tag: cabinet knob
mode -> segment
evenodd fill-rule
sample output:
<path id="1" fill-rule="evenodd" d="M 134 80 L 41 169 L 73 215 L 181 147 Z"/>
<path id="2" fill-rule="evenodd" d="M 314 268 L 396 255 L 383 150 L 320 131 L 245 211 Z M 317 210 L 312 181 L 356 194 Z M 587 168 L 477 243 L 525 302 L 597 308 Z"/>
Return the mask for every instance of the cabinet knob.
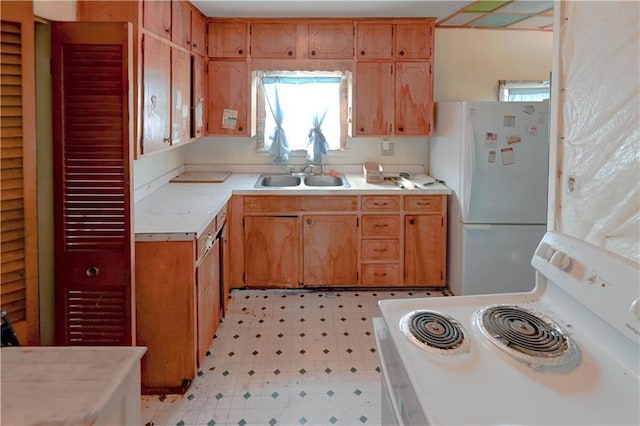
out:
<path id="1" fill-rule="evenodd" d="M 363 50 L 361 50 L 360 53 L 361 56 L 365 56 L 366 52 Z"/>
<path id="2" fill-rule="evenodd" d="M 415 224 L 415 220 L 414 218 L 410 218 L 409 220 L 409 224 L 411 225 Z"/>
<path id="3" fill-rule="evenodd" d="M 239 49 L 238 52 L 239 55 L 242 55 L 244 53 L 243 49 Z"/>
<path id="4" fill-rule="evenodd" d="M 242 132 L 243 131 L 243 127 L 241 126 L 239 126 L 238 129 L 238 131 Z"/>
<path id="5" fill-rule="evenodd" d="M 307 219 L 306 222 L 309 226 L 310 225 L 312 224 L 312 220 L 311 219 Z"/>
<path id="6" fill-rule="evenodd" d="M 366 130 L 364 128 L 360 128 L 359 130 L 360 132 L 364 132 Z"/>
<path id="7" fill-rule="evenodd" d="M 398 127 L 398 131 L 403 132 L 404 131 L 404 127 Z"/>
<path id="8" fill-rule="evenodd" d="M 405 51 L 404 50 L 400 50 L 399 53 L 400 56 L 404 56 L 405 55 Z"/>
<path id="9" fill-rule="evenodd" d="M 314 56 L 316 56 L 316 52 L 314 49 L 312 52 L 311 50 L 311 55 Z"/>
<path id="10" fill-rule="evenodd" d="M 87 267 L 86 274 L 89 277 L 96 277 L 99 273 L 99 268 L 95 266 L 92 266 L 88 268 Z"/>
<path id="11" fill-rule="evenodd" d="M 198 46 L 196 42 L 193 42 L 192 45 L 194 48 L 197 48 Z"/>
<path id="12" fill-rule="evenodd" d="M 290 50 L 287 52 L 288 56 L 293 56 L 293 52 Z"/>

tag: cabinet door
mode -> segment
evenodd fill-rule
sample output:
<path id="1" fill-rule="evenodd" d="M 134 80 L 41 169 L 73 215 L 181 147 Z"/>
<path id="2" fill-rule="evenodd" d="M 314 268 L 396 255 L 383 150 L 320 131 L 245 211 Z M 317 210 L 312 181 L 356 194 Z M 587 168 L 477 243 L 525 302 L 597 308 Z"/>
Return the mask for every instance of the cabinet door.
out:
<path id="1" fill-rule="evenodd" d="M 190 138 L 190 121 L 191 99 L 191 58 L 188 53 L 180 49 L 172 48 L 171 99 L 171 145 L 185 144 Z"/>
<path id="2" fill-rule="evenodd" d="M 359 136 L 388 135 L 392 133 L 392 124 L 394 107 L 393 102 L 393 86 L 392 81 L 393 65 L 388 62 L 358 62 L 356 71 L 355 92 L 355 114 L 354 133 Z"/>
<path id="3" fill-rule="evenodd" d="M 220 247 L 219 240 L 211 240 L 207 243 L 212 245 L 196 267 L 197 305 L 197 354 L 198 366 L 202 365 L 203 360 L 209 347 L 213 341 L 213 337 L 220 322 Z"/>
<path id="4" fill-rule="evenodd" d="M 204 136 L 205 126 L 204 120 L 206 116 L 205 109 L 206 104 L 205 99 L 205 64 L 204 59 L 198 56 L 194 56 L 192 59 L 192 82 L 193 92 L 191 100 L 192 102 L 191 118 L 192 122 L 192 128 L 191 137 L 196 138 Z"/>
<path id="5" fill-rule="evenodd" d="M 228 22 L 213 21 L 208 24 L 208 56 L 215 58 L 243 58 L 247 56 L 248 48 L 248 27 L 247 23 L 234 21 Z"/>
<path id="6" fill-rule="evenodd" d="M 393 25 L 380 23 L 361 23 L 357 25 L 356 57 L 359 59 L 366 59 L 391 58 L 393 45 Z"/>
<path id="7" fill-rule="evenodd" d="M 251 27 L 251 57 L 256 58 L 285 59 L 292 59 L 296 57 L 297 25 L 284 23 L 254 23 Z"/>
<path id="8" fill-rule="evenodd" d="M 303 263 L 304 285 L 310 286 L 319 285 L 347 285 L 352 286 L 357 284 L 357 217 L 353 215 L 304 215 L 303 220 L 303 242 L 304 258 Z"/>
<path id="9" fill-rule="evenodd" d="M 299 251 L 300 243 L 299 222 L 297 217 L 255 216 L 245 217 L 244 225 L 245 247 L 245 269 L 246 273 L 245 284 L 251 286 L 297 287 L 299 279 L 300 256 Z"/>
<path id="10" fill-rule="evenodd" d="M 226 62 L 216 61 L 210 61 L 208 68 L 208 102 L 207 106 L 208 120 L 208 134 L 217 135 L 233 135 L 238 136 L 251 134 L 247 123 L 248 115 L 247 110 L 249 77 L 247 63 L 243 61 L 230 61 Z M 236 114 L 235 121 L 232 117 Z"/>
<path id="11" fill-rule="evenodd" d="M 175 43 L 186 49 L 190 49 L 191 45 L 191 8 L 186 1 L 179 0 L 172 0 L 172 23 L 171 40 Z"/>
<path id="12" fill-rule="evenodd" d="M 171 95 L 170 80 L 170 49 L 169 45 L 157 39 L 144 35 L 143 40 L 143 99 L 142 124 L 143 128 L 142 141 L 142 153 L 146 154 L 164 149 L 169 148 L 170 135 L 169 131 L 170 115 L 170 99 Z"/>
<path id="13" fill-rule="evenodd" d="M 445 286 L 446 238 L 446 232 L 442 215 L 406 215 L 405 220 L 405 285 Z"/>
<path id="14" fill-rule="evenodd" d="M 432 47 L 433 43 L 432 36 L 433 25 L 431 21 L 426 22 L 400 24 L 396 24 L 395 50 L 395 57 L 402 59 L 415 59 L 419 58 L 428 59 L 432 57 Z"/>
<path id="15" fill-rule="evenodd" d="M 191 36 L 190 43 L 192 52 L 200 56 L 204 56 L 206 52 L 206 25 L 204 16 L 194 10 L 191 10 Z"/>
<path id="16" fill-rule="evenodd" d="M 395 114 L 395 134 L 403 136 L 418 135 L 423 136 L 431 134 L 432 110 L 433 97 L 432 92 L 432 86 L 431 63 L 422 61 L 418 62 L 398 61 L 396 65 Z"/>
<path id="17" fill-rule="evenodd" d="M 353 26 L 351 23 L 337 24 L 309 24 L 308 29 L 308 42 L 309 58 L 316 59 L 351 59 L 353 56 Z"/>
<path id="18" fill-rule="evenodd" d="M 171 25 L 171 21 L 172 5 L 171 0 L 143 0 L 143 27 L 152 32 L 167 39 L 171 39 L 171 34 L 172 30 Z"/>

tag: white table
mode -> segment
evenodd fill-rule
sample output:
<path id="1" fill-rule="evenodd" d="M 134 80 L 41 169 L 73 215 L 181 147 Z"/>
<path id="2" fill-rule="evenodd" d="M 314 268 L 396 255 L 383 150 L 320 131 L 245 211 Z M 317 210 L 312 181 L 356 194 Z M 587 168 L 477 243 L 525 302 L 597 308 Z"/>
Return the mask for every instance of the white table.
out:
<path id="1" fill-rule="evenodd" d="M 0 422 L 5 426 L 50 425 L 140 425 L 141 414 L 140 405 L 140 360 L 147 349 L 143 347 L 5 347 L 0 350 L 1 413 Z"/>

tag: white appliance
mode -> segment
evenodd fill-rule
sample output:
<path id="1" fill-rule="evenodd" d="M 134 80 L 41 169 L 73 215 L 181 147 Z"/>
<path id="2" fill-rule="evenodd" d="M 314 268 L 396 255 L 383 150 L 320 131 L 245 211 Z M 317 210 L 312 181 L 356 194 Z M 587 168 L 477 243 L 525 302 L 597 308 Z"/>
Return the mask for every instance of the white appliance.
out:
<path id="1" fill-rule="evenodd" d="M 531 263 L 537 272 L 534 292 L 410 299 L 383 300 L 378 303 L 382 317 L 375 319 L 374 326 L 383 380 L 383 425 L 491 425 L 504 424 L 564 425 L 640 425 L 640 270 L 638 264 L 566 235 L 548 232 L 535 251 Z M 414 325 L 419 337 L 403 332 Z"/>
<path id="2" fill-rule="evenodd" d="M 455 295 L 462 295 L 530 291 L 534 285 L 534 272 L 529 265 L 529 259 L 546 230 L 547 210 L 549 140 L 548 133 L 548 101 L 542 102 L 453 102 L 437 103 L 434 135 L 430 140 L 429 174 L 445 183 L 452 191 L 449 201 L 448 286 Z"/>

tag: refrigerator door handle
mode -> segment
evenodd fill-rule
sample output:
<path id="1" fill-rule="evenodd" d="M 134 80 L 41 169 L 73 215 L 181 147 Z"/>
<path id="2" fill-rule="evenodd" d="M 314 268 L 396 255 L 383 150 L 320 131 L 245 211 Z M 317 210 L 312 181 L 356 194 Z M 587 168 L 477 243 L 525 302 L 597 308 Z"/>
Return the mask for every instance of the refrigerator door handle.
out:
<path id="1" fill-rule="evenodd" d="M 490 224 L 464 224 L 464 228 L 468 230 L 489 230 L 493 229 L 494 226 Z"/>
<path id="2" fill-rule="evenodd" d="M 475 147 L 476 143 L 475 138 L 475 129 L 474 125 L 475 119 L 475 108 L 468 108 L 465 126 L 466 135 L 463 140 L 466 141 L 466 145 L 463 149 L 463 155 L 464 157 L 462 167 L 463 178 L 462 185 L 463 190 L 461 195 L 463 200 L 463 220 L 466 220 L 469 214 L 471 191 L 471 186 L 473 179 L 475 164 Z"/>

